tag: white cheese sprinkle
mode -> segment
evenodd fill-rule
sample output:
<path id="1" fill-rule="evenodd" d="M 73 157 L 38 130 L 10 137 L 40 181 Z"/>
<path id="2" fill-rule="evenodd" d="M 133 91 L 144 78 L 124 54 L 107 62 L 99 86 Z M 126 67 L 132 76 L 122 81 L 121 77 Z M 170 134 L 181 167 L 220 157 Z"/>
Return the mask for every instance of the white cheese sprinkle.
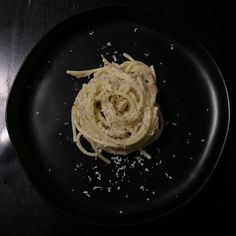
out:
<path id="1" fill-rule="evenodd" d="M 170 176 L 166 171 L 165 175 L 168 179 L 172 179 L 174 177 Z"/>
<path id="2" fill-rule="evenodd" d="M 77 168 L 80 168 L 82 165 L 82 163 L 79 164 L 78 162 L 76 165 Z"/>
<path id="3" fill-rule="evenodd" d="M 102 187 L 100 186 L 95 186 L 94 185 L 93 190 L 102 190 Z"/>
<path id="4" fill-rule="evenodd" d="M 97 171 L 96 170 L 95 174 L 97 178 L 97 179 L 101 181 L 101 174 Z"/>
<path id="5" fill-rule="evenodd" d="M 88 191 L 83 191 L 83 195 L 84 194 L 88 197 L 90 197 L 90 193 L 89 195 Z"/>
<path id="6" fill-rule="evenodd" d="M 118 156 L 114 156 L 116 157 L 111 157 L 111 158 L 114 162 L 116 165 L 120 165 L 122 160 L 122 158 Z"/>
<path id="7" fill-rule="evenodd" d="M 124 166 L 119 167 L 117 170 L 118 173 L 120 170 L 125 170 L 126 168 L 125 164 Z"/>
<path id="8" fill-rule="evenodd" d="M 132 161 L 134 162 L 130 165 L 130 168 L 134 168 L 136 163 L 136 161 Z"/>
<path id="9" fill-rule="evenodd" d="M 151 159 L 151 155 L 149 154 L 144 150 L 140 150 L 140 155 L 141 155 L 147 158 L 147 159 Z"/>
<path id="10" fill-rule="evenodd" d="M 144 186 L 142 186 L 144 185 L 140 186 L 139 190 L 140 188 L 140 190 L 144 191 Z"/>

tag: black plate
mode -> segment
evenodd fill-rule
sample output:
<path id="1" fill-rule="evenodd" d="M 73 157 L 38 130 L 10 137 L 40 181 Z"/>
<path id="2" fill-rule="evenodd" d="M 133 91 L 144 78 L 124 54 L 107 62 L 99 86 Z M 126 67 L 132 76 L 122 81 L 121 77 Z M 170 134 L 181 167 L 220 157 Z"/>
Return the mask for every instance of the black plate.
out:
<path id="1" fill-rule="evenodd" d="M 8 99 L 7 112 L 7 122 L 9 134 L 27 174 L 43 196 L 60 211 L 88 222 L 110 225 L 120 225 L 140 222 L 159 217 L 181 206 L 199 191 L 210 175 L 218 160 L 226 138 L 229 122 L 229 104 L 227 92 L 222 76 L 215 62 L 203 47 L 193 38 L 171 24 L 148 13 L 134 8 L 111 7 L 89 11 L 65 21 L 48 33 L 33 50 L 25 62 L 17 76 Z M 145 160 L 138 152 L 122 159 L 121 163 L 107 165 L 103 162 L 83 155 L 72 141 L 70 118 L 71 105 L 82 84 L 88 79 L 74 79 L 64 73 L 68 69 L 89 69 L 101 65 L 101 53 L 110 60 L 114 54 L 121 63 L 123 51 L 129 54 L 133 57 L 155 67 L 157 72 L 159 93 L 157 98 L 162 110 L 165 122 L 164 130 L 159 140 L 146 149 L 154 157 L 150 160 Z"/>

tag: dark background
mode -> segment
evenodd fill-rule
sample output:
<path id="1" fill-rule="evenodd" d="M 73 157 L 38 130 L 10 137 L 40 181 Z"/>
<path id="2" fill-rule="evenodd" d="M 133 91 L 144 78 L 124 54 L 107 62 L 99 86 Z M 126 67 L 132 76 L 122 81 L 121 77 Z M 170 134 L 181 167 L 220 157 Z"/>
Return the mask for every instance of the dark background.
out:
<path id="1" fill-rule="evenodd" d="M 234 234 L 235 229 L 234 224 L 236 217 L 234 216 L 236 205 L 236 156 L 233 132 L 235 128 L 233 109 L 235 104 L 236 82 L 236 43 L 234 35 L 236 30 L 236 4 L 228 1 L 188 1 L 177 1 L 163 0 L 159 1 L 143 0 L 136 1 L 94 0 L 14 0 L 6 1 L 0 0 L 0 235 L 40 235 L 90 235 L 107 234 L 116 235 L 125 234 L 181 235 L 224 234 Z M 197 196 L 183 208 L 160 220 L 144 225 L 121 229 L 107 228 L 99 228 L 86 225 L 64 217 L 55 212 L 48 204 L 43 201 L 27 178 L 17 158 L 8 136 L 5 125 L 5 105 L 9 90 L 17 72 L 31 49 L 40 39 L 46 33 L 54 26 L 68 17 L 77 14 L 82 11 L 96 7 L 115 4 L 120 4 L 137 6 L 150 10 L 180 26 L 200 40 L 214 57 L 222 72 L 229 91 L 231 106 L 231 125 L 228 139 L 223 153 L 216 169 L 208 182 Z"/>

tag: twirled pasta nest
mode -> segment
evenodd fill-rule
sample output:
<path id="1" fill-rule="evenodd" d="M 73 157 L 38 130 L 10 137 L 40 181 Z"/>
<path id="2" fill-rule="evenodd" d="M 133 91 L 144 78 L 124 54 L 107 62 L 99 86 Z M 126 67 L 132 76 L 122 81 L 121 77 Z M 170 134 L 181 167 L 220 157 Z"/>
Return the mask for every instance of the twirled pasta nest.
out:
<path id="1" fill-rule="evenodd" d="M 85 155 L 99 157 L 109 164 L 111 162 L 102 155 L 102 151 L 116 155 L 125 155 L 135 151 L 140 150 L 154 141 L 160 136 L 163 125 L 161 113 L 156 102 L 157 89 L 156 82 L 156 74 L 153 66 L 150 67 L 143 63 L 135 60 L 125 53 L 124 56 L 129 60 L 119 64 L 109 62 L 103 57 L 104 66 L 100 68 L 83 71 L 67 71 L 67 73 L 78 78 L 85 77 L 93 75 L 93 78 L 88 83 L 83 85 L 76 98 L 72 108 L 71 116 L 73 135 L 73 139 L 79 148 Z M 85 150 L 80 141 L 82 135 L 91 145 L 94 151 L 92 152 Z"/>

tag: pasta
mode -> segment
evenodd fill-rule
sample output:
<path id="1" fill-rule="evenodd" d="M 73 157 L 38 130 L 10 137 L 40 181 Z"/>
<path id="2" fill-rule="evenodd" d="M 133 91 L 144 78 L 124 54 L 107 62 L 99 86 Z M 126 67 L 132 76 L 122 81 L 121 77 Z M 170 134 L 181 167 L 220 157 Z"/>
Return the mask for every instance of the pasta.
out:
<path id="1" fill-rule="evenodd" d="M 67 74 L 80 78 L 93 75 L 93 78 L 88 83 L 83 85 L 76 98 L 72 107 L 71 113 L 71 117 L 73 136 L 73 140 L 81 151 L 88 156 L 99 157 L 107 163 L 110 163 L 110 160 L 103 156 L 102 151 L 116 155 L 124 155 L 138 150 L 142 151 L 143 148 L 157 139 L 160 135 L 163 127 L 162 116 L 156 100 L 157 91 L 155 70 L 153 66 L 150 67 L 143 63 L 135 60 L 124 52 L 124 57 L 129 59 L 121 64 L 111 63 L 103 57 L 104 66 L 99 68 L 82 71 L 74 71 L 68 70 Z M 82 135 L 91 145 L 93 152 L 86 150 L 81 143 Z M 150 155 L 146 156 L 150 158 Z"/>

